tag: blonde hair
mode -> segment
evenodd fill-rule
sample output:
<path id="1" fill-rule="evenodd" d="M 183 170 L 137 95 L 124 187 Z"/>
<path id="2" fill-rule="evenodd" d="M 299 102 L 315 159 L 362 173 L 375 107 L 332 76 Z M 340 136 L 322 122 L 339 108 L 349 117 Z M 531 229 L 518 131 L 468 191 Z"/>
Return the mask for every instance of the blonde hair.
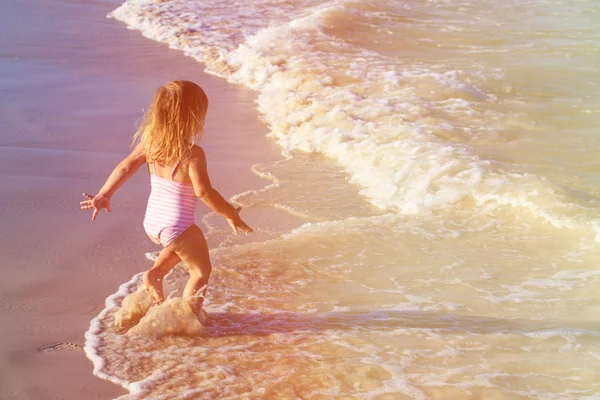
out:
<path id="1" fill-rule="evenodd" d="M 208 98 L 202 89 L 193 82 L 180 80 L 167 83 L 158 89 L 155 94 L 154 99 L 141 125 L 134 136 L 132 146 L 141 145 L 143 154 L 149 163 L 154 162 L 163 165 L 173 165 L 179 161 L 184 161 L 189 158 L 192 145 L 196 136 L 202 137 L 208 106 Z"/>

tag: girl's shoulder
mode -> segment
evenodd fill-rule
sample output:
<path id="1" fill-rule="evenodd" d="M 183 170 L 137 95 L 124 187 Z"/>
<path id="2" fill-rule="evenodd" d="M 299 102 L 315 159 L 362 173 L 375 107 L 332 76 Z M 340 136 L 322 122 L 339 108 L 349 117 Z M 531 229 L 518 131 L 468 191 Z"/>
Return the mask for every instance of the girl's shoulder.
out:
<path id="1" fill-rule="evenodd" d="M 206 162 L 206 158 L 204 150 L 200 146 L 196 145 L 192 145 L 191 150 L 190 163 L 204 163 Z"/>

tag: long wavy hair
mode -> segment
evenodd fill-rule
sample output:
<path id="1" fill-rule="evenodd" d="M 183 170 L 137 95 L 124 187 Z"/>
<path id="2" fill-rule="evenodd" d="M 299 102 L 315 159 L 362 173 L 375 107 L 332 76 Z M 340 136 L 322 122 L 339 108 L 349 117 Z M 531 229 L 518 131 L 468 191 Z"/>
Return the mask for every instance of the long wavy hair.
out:
<path id="1" fill-rule="evenodd" d="M 179 161 L 186 161 L 189 157 L 191 148 L 195 138 L 201 138 L 204 131 L 204 125 L 208 107 L 208 99 L 201 87 L 190 81 L 179 80 L 167 83 L 158 89 L 155 94 L 154 99 L 139 128 L 133 138 L 132 146 L 134 147 L 141 143 L 143 153 L 148 163 L 154 162 L 159 164 L 168 166 L 173 165 Z"/>

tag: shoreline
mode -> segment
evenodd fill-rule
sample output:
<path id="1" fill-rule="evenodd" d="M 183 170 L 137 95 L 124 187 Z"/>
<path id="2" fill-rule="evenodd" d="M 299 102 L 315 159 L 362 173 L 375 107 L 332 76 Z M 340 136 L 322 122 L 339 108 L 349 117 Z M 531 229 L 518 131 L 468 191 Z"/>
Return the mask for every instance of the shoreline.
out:
<path id="1" fill-rule="evenodd" d="M 157 250 L 145 236 L 141 225 L 149 186 L 145 173 L 141 170 L 113 197 L 114 215 L 103 213 L 92 226 L 89 213 L 79 211 L 77 203 L 81 192 L 97 190 L 118 161 L 125 156 L 137 121 L 143 116 L 139 109 L 150 103 L 154 90 L 166 80 L 189 79 L 201 84 L 210 100 L 205 139 L 200 144 L 206 149 L 212 181 L 225 198 L 250 190 L 257 190 L 272 183 L 255 175 L 250 169 L 255 164 L 282 159 L 279 147 L 266 137 L 267 127 L 259 121 L 254 92 L 203 72 L 203 65 L 179 52 L 147 39 L 106 15 L 117 4 L 46 3 L 30 0 L 12 6 L 6 17 L 7 43 L 15 43 L 6 51 L 14 57 L 0 65 L 2 72 L 1 93 L 13 95 L 10 106 L 1 116 L 7 121 L 0 135 L 0 181 L 7 190 L 0 196 L 0 215 L 12 232 L 0 242 L 7 278 L 1 286 L 0 313 L 2 320 L 0 362 L 5 373 L 0 379 L 0 390 L 11 398 L 107 399 L 125 394 L 125 390 L 92 375 L 92 363 L 79 351 L 44 352 L 37 349 L 65 342 L 81 345 L 90 322 L 104 306 L 104 300 L 134 275 L 150 267 L 144 253 Z M 26 38 L 13 36 L 26 12 L 27 18 L 46 22 L 46 36 Z M 277 223 L 275 218 L 248 211 L 248 223 L 255 228 Z M 202 226 L 200 215 L 206 213 L 207 207 L 197 210 L 197 223 Z M 51 26 L 57 16 L 63 26 Z"/>

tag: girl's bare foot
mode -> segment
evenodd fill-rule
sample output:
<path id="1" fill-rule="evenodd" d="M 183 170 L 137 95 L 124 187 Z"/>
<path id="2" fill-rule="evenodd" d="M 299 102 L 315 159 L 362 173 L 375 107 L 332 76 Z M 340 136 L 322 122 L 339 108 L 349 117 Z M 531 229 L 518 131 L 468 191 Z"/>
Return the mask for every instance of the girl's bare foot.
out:
<path id="1" fill-rule="evenodd" d="M 177 254 L 168 247 L 164 247 L 159 254 L 152 268 L 147 271 L 143 274 L 143 285 L 147 292 L 149 297 L 154 304 L 161 304 L 165 300 L 163 292 L 163 277 L 181 260 Z"/>
<path id="2" fill-rule="evenodd" d="M 201 325 L 205 326 L 209 325 L 208 320 L 208 315 L 202 306 L 203 304 L 203 298 L 199 296 L 194 296 L 182 299 L 187 303 L 190 308 L 192 312 L 198 319 Z"/>
<path id="3" fill-rule="evenodd" d="M 143 274 L 143 284 L 150 298 L 155 305 L 161 304 L 165 300 L 163 292 L 163 288 L 162 281 L 163 276 L 159 270 L 155 269 L 150 269 Z"/>

